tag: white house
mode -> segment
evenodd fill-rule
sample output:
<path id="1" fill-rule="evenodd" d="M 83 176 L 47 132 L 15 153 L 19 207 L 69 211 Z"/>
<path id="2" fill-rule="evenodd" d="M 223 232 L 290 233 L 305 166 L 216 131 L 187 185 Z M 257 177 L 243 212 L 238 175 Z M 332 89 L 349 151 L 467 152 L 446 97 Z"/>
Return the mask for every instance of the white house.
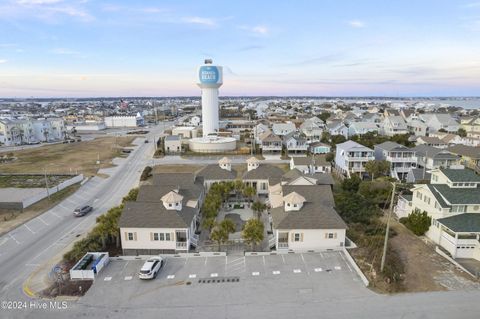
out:
<path id="1" fill-rule="evenodd" d="M 275 135 L 279 136 L 283 136 L 296 131 L 296 128 L 294 123 L 290 122 L 285 122 L 287 123 L 274 123 L 272 126 L 272 130 Z"/>
<path id="2" fill-rule="evenodd" d="M 284 185 L 272 189 L 276 194 L 279 200 L 274 202 L 270 211 L 272 218 L 272 225 L 273 235 L 269 241 L 270 245 L 278 250 L 300 251 L 318 249 L 333 249 L 345 246 L 346 234 L 346 225 L 334 209 L 334 205 L 333 196 L 329 185 L 298 186 Z"/>
<path id="3" fill-rule="evenodd" d="M 398 116 L 389 116 L 385 117 L 383 124 L 383 130 L 384 134 L 388 136 L 392 136 L 398 134 L 405 134 L 409 133 L 406 122 L 402 116 L 396 115 Z"/>
<path id="4" fill-rule="evenodd" d="M 394 142 L 387 141 L 387 142 L 382 143 L 374 146 L 376 160 L 385 160 L 390 163 L 390 170 L 391 176 L 397 179 L 402 180 L 406 179 L 408 173 L 412 168 L 416 168 L 417 164 L 417 158 L 414 151 L 404 146 Z"/>
<path id="5" fill-rule="evenodd" d="M 379 129 L 378 125 L 376 123 L 370 122 L 353 122 L 355 123 L 351 123 L 348 129 L 348 132 L 349 136 L 357 135 L 361 135 L 365 134 L 369 132 L 373 132 L 378 133 Z"/>
<path id="6" fill-rule="evenodd" d="M 195 247 L 198 243 L 198 237 L 195 233 L 199 224 L 199 210 L 203 202 L 204 194 L 202 185 L 192 173 L 165 173 L 154 175 L 153 185 L 141 185 L 136 202 L 126 202 L 119 223 L 123 255 L 149 255 L 165 253 L 188 252 L 191 246 Z"/>
<path id="7" fill-rule="evenodd" d="M 449 133 L 456 133 L 460 127 L 460 124 L 448 113 L 444 114 L 438 113 L 427 113 L 423 114 L 418 114 L 419 119 L 423 121 L 427 125 L 430 132 L 436 132 L 442 129 Z"/>
<path id="8" fill-rule="evenodd" d="M 480 176 L 476 174 L 473 170 L 465 169 L 451 169 L 441 168 L 432 170 L 431 177 L 431 184 L 416 185 L 412 190 L 413 194 L 412 198 L 411 207 L 412 211 L 416 210 L 421 212 L 425 211 L 432 219 L 432 223 L 426 235 L 449 252 L 453 258 L 474 258 L 480 260 L 480 244 L 479 240 L 480 228 Z"/>
<path id="9" fill-rule="evenodd" d="M 349 177 L 353 174 L 357 173 L 362 174 L 365 172 L 365 165 L 367 162 L 375 159 L 373 150 L 358 143 L 349 140 L 343 143 L 336 145 L 335 164 L 335 168 L 342 173 Z"/>
<path id="10" fill-rule="evenodd" d="M 325 156 L 321 155 L 315 155 L 317 156 L 297 157 L 291 157 L 290 162 L 290 170 L 297 169 L 306 174 L 325 173 L 331 173 L 331 164 L 325 160 Z"/>

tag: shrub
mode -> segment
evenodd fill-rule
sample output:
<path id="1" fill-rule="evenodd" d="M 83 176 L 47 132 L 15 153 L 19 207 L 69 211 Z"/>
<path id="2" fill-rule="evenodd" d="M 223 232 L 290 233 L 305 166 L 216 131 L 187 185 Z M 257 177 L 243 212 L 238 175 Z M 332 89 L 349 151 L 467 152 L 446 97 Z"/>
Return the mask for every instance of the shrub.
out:
<path id="1" fill-rule="evenodd" d="M 148 178 L 152 176 L 152 169 L 153 171 L 152 167 L 148 166 L 146 166 L 143 171 L 140 178 L 140 181 L 144 181 L 148 179 Z"/>
<path id="2" fill-rule="evenodd" d="M 406 217 L 400 219 L 400 223 L 401 222 L 416 235 L 419 236 L 424 235 L 426 231 L 428 231 L 429 228 L 431 224 L 431 217 L 428 216 L 426 211 L 420 212 L 418 209 L 410 214 Z"/>

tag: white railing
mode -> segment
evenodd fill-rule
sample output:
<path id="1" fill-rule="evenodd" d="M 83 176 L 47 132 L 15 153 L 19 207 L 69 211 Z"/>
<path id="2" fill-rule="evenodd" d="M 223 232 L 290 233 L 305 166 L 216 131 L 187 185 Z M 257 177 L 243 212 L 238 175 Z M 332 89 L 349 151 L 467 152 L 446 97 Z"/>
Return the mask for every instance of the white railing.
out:
<path id="1" fill-rule="evenodd" d="M 279 242 L 278 245 L 277 249 L 288 249 L 288 242 Z"/>
<path id="2" fill-rule="evenodd" d="M 365 168 L 363 167 L 352 167 L 348 169 L 350 170 L 348 171 L 355 172 L 365 172 Z"/>
<path id="3" fill-rule="evenodd" d="M 275 246 L 276 244 L 276 238 L 273 236 L 269 238 L 269 248 L 271 248 Z"/>
<path id="4" fill-rule="evenodd" d="M 361 157 L 347 156 L 346 155 L 346 160 L 352 162 L 366 161 L 370 161 L 375 159 L 374 156 Z"/>
<path id="5" fill-rule="evenodd" d="M 176 249 L 179 250 L 187 250 L 187 242 L 176 242 Z"/>
<path id="6" fill-rule="evenodd" d="M 195 234 L 193 234 L 190 239 L 190 243 L 196 247 L 198 246 L 199 236 Z"/>
<path id="7" fill-rule="evenodd" d="M 396 157 L 386 156 L 386 160 L 393 163 L 398 162 L 406 163 L 405 162 L 417 163 L 417 157 Z"/>

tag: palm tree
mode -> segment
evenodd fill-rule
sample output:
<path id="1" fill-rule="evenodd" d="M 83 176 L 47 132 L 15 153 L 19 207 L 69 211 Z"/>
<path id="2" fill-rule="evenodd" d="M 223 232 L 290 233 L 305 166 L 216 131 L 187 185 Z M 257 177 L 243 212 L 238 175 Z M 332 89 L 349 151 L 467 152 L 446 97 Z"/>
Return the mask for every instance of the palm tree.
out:
<path id="1" fill-rule="evenodd" d="M 255 251 L 256 247 L 256 245 L 262 242 L 264 238 L 264 224 L 260 221 L 257 219 L 252 219 L 248 220 L 244 227 L 242 234 L 242 236 L 246 243 L 252 245 L 252 250 Z"/>
<path id="2" fill-rule="evenodd" d="M 243 191 L 243 195 L 249 199 L 250 202 L 252 200 L 254 195 L 256 195 L 256 189 L 251 186 L 246 186 Z"/>
<path id="3" fill-rule="evenodd" d="M 260 220 L 261 218 L 261 214 L 266 208 L 266 204 L 263 203 L 259 201 L 255 201 L 252 205 L 251 207 L 254 212 L 257 213 L 257 219 Z"/>

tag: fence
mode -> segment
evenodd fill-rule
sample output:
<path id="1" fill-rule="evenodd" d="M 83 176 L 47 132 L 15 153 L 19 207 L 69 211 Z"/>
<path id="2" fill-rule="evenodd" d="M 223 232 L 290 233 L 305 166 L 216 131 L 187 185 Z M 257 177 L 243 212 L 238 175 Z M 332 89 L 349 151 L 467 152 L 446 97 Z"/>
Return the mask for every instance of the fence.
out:
<path id="1" fill-rule="evenodd" d="M 80 174 L 53 187 L 47 189 L 24 200 L 23 201 L 21 207 L 26 208 L 39 201 L 47 197 L 72 185 L 82 181 L 83 179 L 83 174 Z"/>

